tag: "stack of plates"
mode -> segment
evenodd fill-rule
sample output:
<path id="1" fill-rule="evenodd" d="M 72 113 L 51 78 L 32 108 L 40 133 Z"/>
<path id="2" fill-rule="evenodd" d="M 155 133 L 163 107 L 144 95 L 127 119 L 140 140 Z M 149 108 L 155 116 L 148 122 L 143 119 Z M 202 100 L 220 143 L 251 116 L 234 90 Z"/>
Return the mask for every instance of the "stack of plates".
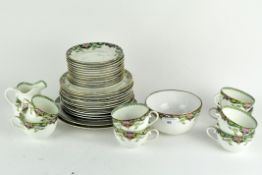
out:
<path id="1" fill-rule="evenodd" d="M 111 111 L 118 106 L 127 103 L 131 103 L 135 101 L 133 90 L 133 81 L 131 73 L 124 69 L 124 56 L 121 49 L 116 45 L 105 43 L 91 43 L 87 44 L 84 44 L 73 47 L 67 52 L 68 67 L 69 71 L 62 75 L 60 79 L 60 97 L 55 101 L 60 105 L 61 111 L 59 116 L 61 120 L 71 125 L 86 128 L 103 128 L 112 126 L 112 122 Z"/>
<path id="2" fill-rule="evenodd" d="M 67 55 L 68 69 L 69 73 L 68 78 L 70 82 L 76 85 L 84 87 L 94 87 L 109 86 L 119 82 L 123 79 L 124 65 L 124 56 L 123 52 L 121 48 L 113 44 L 105 43 L 91 43 L 89 44 L 84 44 L 75 46 L 68 50 Z"/>

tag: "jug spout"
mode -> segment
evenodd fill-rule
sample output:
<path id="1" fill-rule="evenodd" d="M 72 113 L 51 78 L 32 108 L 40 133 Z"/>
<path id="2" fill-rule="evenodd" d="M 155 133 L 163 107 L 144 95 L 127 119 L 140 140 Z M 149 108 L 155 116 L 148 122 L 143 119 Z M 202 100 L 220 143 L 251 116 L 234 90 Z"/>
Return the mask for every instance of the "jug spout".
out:
<path id="1" fill-rule="evenodd" d="M 35 88 L 39 90 L 40 91 L 46 88 L 47 86 L 46 82 L 42 80 L 38 81 L 37 82 L 33 84 L 33 88 Z"/>

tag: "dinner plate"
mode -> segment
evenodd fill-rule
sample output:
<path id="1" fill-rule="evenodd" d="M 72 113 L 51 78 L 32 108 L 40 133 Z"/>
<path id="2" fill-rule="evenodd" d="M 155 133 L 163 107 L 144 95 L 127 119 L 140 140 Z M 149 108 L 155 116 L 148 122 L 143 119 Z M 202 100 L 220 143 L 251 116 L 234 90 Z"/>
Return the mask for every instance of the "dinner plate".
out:
<path id="1" fill-rule="evenodd" d="M 63 90 L 70 94 L 83 96 L 90 97 L 100 97 L 114 95 L 124 92 L 132 86 L 133 84 L 132 76 L 130 72 L 126 70 L 123 78 L 120 82 L 111 86 L 98 88 L 94 88 L 80 87 L 73 84 L 67 79 L 68 73 L 65 73 L 60 79 L 60 85 Z"/>
<path id="2" fill-rule="evenodd" d="M 85 127 L 92 128 L 106 127 L 110 127 L 112 126 L 112 122 L 111 120 L 109 121 L 95 121 L 83 119 L 74 117 L 68 114 L 61 109 L 60 99 L 58 97 L 56 100 L 57 105 L 59 108 L 60 109 L 59 114 L 59 118 L 63 121 L 69 124 L 71 124 Z"/>
<path id="3" fill-rule="evenodd" d="M 96 65 L 97 64 L 102 65 L 106 65 L 123 58 L 124 57 L 123 50 L 118 46 L 114 44 L 102 42 L 95 42 L 91 43 L 87 43 L 74 46 L 67 51 L 67 58 L 72 61 L 77 63 L 84 64 L 82 65 L 88 64 L 88 65 L 92 64 Z"/>

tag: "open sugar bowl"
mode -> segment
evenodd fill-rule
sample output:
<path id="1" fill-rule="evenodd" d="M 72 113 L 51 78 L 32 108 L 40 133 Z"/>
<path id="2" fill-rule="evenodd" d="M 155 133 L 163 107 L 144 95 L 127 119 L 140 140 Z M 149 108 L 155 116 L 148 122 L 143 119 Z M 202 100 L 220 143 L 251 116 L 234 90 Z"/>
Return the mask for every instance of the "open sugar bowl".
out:
<path id="1" fill-rule="evenodd" d="M 197 117 L 201 111 L 202 103 L 201 99 L 193 93 L 181 90 L 170 89 L 168 90 L 162 90 L 154 92 L 146 98 L 146 104 L 150 109 L 159 113 L 159 120 L 152 126 L 155 128 L 164 133 L 174 135 L 182 134 L 188 131 L 195 125 Z"/>

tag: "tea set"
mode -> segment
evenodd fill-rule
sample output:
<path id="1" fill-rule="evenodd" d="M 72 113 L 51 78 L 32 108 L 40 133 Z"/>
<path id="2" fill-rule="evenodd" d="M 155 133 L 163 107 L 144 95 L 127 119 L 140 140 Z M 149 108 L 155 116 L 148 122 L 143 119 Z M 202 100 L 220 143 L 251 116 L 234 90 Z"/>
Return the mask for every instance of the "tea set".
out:
<path id="1" fill-rule="evenodd" d="M 10 120 L 12 125 L 33 138 L 45 138 L 51 135 L 55 130 L 57 125 L 58 119 L 74 127 L 94 129 L 113 127 L 113 132 L 117 141 L 122 145 L 129 148 L 137 147 L 151 140 L 157 139 L 161 133 L 171 135 L 178 135 L 183 134 L 191 130 L 198 120 L 202 106 L 202 99 L 190 91 L 171 89 L 167 89 L 156 91 L 147 96 L 144 104 L 136 102 L 132 89 L 133 85 L 133 81 L 131 73 L 124 69 L 124 55 L 122 49 L 115 44 L 100 42 L 93 43 L 87 43 L 74 46 L 67 51 L 68 72 L 62 75 L 60 81 L 60 95 L 55 101 L 47 96 L 42 95 L 42 91 L 47 88 L 47 84 L 42 80 L 34 83 L 22 82 L 15 87 L 6 89 L 5 94 L 6 99 L 13 109 L 14 115 Z M 208 136 L 226 150 L 232 152 L 238 152 L 244 150 L 253 140 L 257 126 L 257 120 L 252 116 L 255 100 L 251 95 L 241 90 L 230 87 L 223 87 L 220 91 L 214 98 L 215 107 L 211 108 L 209 111 L 210 116 L 216 120 L 216 124 L 207 128 L 206 132 Z"/>

